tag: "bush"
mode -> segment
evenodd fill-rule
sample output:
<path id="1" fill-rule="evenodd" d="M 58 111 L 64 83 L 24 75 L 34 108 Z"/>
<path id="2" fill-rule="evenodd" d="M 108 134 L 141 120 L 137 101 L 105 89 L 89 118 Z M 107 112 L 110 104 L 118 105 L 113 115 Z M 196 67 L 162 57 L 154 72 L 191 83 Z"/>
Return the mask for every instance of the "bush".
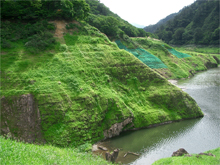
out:
<path id="1" fill-rule="evenodd" d="M 49 32 L 40 32 L 42 33 L 38 34 L 32 36 L 28 38 L 29 41 L 25 43 L 25 46 L 28 47 L 33 47 L 40 50 L 44 50 L 51 45 L 55 43 L 55 39 L 53 38 L 53 34 L 52 34 Z"/>
<path id="2" fill-rule="evenodd" d="M 12 47 L 11 43 L 7 40 L 6 39 L 2 39 L 1 42 L 1 48 L 12 48 Z"/>

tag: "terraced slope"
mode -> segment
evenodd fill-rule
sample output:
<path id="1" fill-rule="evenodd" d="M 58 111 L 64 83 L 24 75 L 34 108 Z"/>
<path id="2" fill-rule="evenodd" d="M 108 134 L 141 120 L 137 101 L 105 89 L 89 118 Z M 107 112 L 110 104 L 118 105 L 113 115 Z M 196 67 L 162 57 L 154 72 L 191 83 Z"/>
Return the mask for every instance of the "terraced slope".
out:
<path id="1" fill-rule="evenodd" d="M 169 121 L 204 116 L 197 104 L 190 96 L 171 84 L 165 79 L 142 62 L 133 55 L 124 50 L 120 50 L 115 43 L 109 41 L 107 37 L 96 29 L 88 25 L 83 25 L 80 31 L 72 31 L 64 35 L 65 44 L 60 45 L 59 50 L 55 50 L 38 54 L 30 54 L 20 47 L 20 48 L 4 50 L 4 55 L 2 55 L 1 82 L 1 91 L 2 95 L 1 102 L 1 134 L 7 134 L 13 137 L 30 142 L 45 142 L 59 146 L 78 145 L 87 142 L 96 142 L 103 139 L 118 135 L 122 130 L 140 128 Z"/>

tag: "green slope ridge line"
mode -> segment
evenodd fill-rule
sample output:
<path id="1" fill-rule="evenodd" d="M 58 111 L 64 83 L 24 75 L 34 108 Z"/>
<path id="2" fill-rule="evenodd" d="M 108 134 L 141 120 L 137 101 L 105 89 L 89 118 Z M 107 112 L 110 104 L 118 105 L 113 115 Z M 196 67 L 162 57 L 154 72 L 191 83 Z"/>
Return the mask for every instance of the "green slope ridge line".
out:
<path id="1" fill-rule="evenodd" d="M 122 44 L 120 40 L 117 40 L 115 41 L 119 48 L 122 49 L 123 49 L 131 53 L 145 64 L 151 68 L 157 69 L 160 68 L 167 68 L 167 66 L 158 58 L 145 50 L 141 48 L 131 49 L 127 48 L 126 46 Z"/>
<path id="2" fill-rule="evenodd" d="M 192 57 L 190 55 L 180 52 L 179 52 L 172 48 L 173 49 L 168 49 L 169 52 L 179 58 L 183 58 Z"/>

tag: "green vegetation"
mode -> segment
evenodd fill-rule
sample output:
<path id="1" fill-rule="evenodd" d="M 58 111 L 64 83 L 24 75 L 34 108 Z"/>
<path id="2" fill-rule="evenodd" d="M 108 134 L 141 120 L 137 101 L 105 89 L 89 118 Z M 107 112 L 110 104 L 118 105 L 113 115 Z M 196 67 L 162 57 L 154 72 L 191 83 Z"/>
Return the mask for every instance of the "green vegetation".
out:
<path id="1" fill-rule="evenodd" d="M 193 99 L 179 89 L 171 85 L 165 79 L 145 65 L 134 56 L 124 50 L 120 50 L 115 43 L 110 42 L 106 36 L 90 25 L 81 23 L 81 31 L 75 32 L 70 29 L 71 34 L 67 33 L 64 37 L 66 44 L 62 44 L 55 52 L 46 51 L 39 54 L 31 54 L 25 51 L 24 47 L 2 49 L 6 55 L 2 56 L 1 81 L 1 93 L 8 100 L 12 96 L 18 96 L 31 93 L 37 102 L 41 117 L 41 125 L 43 137 L 49 144 L 61 146 L 73 145 L 77 146 L 87 142 L 94 143 L 104 138 L 103 131 L 110 128 L 111 125 L 121 122 L 128 118 L 134 118 L 130 128 L 136 128 L 145 127 L 154 124 L 172 120 L 195 117 L 203 115 Z M 8 126 L 13 130 L 13 124 Z M 18 133 L 14 135 L 20 137 Z M 10 102 L 13 103 L 16 98 Z"/>
<path id="2" fill-rule="evenodd" d="M 30 0 L 28 1 L 1 1 L 2 22 L 1 27 L 1 110 L 1 135 L 11 136 L 12 139 L 20 139 L 38 144 L 46 143 L 54 146 L 38 146 L 19 143 L 0 137 L 5 148 L 2 153 L 11 159 L 4 159 L 5 163 L 19 164 L 25 161 L 32 163 L 46 161 L 50 164 L 76 164 L 75 157 L 80 156 L 78 164 L 86 159 L 94 160 L 90 155 L 79 153 L 75 148 L 86 148 L 97 141 L 107 138 L 104 133 L 114 124 L 122 122 L 128 119 L 132 119 L 123 129 L 143 128 L 151 125 L 169 121 L 200 117 L 204 115 L 196 103 L 190 96 L 178 88 L 172 85 L 164 78 L 184 78 L 197 71 L 203 70 L 218 64 L 213 57 L 219 58 L 219 55 L 204 54 L 195 52 L 188 54 L 192 57 L 184 58 L 178 58 L 170 53 L 171 46 L 155 39 L 147 38 L 147 36 L 153 37 L 155 36 L 140 29 L 136 28 L 113 13 L 97 0 L 64 0 L 58 1 L 40 0 L 36 1 Z M 24 117 L 31 110 L 35 112 L 29 117 L 34 119 L 33 125 L 39 121 L 39 127 L 32 126 L 39 132 L 27 132 L 19 122 L 20 117 Z M 33 106 L 26 111 L 23 98 L 28 95 L 33 97 Z M 121 50 L 115 42 L 110 42 L 119 39 L 125 50 Z M 67 20 L 59 23 L 50 23 L 54 18 Z M 151 65 L 146 57 L 150 57 L 157 62 Z M 26 157 L 36 151 L 36 157 Z M 58 31 L 60 35 L 56 40 L 54 36 Z M 13 148 L 17 147 L 18 153 L 14 154 Z M 40 118 L 34 118 L 37 112 Z M 62 149 L 55 147 L 73 147 Z M 56 41 L 62 39 L 62 44 Z M 140 36 L 143 38 L 129 38 Z M 91 9 L 89 14 L 89 4 Z M 81 20 L 81 22 L 74 21 Z"/>
<path id="3" fill-rule="evenodd" d="M 24 45 L 26 50 L 33 53 L 36 52 L 42 51 L 48 49 L 54 49 L 54 46 L 57 44 L 53 34 L 55 30 L 55 25 L 44 20 L 45 21 L 40 21 L 33 23 L 23 23 L 20 21 L 12 21 L 14 22 L 7 21 L 3 21 L 1 27 L 1 48 L 2 50 L 7 49 L 5 50 L 12 49 L 19 50 L 21 45 Z"/>
<path id="4" fill-rule="evenodd" d="M 175 47 L 176 50 L 183 52 L 191 52 L 198 53 L 213 54 L 220 54 L 220 50 L 219 46 L 206 46 L 196 45 L 198 46 L 194 45 L 185 45 L 187 46 Z"/>
<path id="5" fill-rule="evenodd" d="M 82 146 L 80 146 L 77 148 L 61 148 L 55 147 L 48 145 L 41 146 L 33 144 L 29 144 L 21 142 L 17 142 L 9 139 L 5 139 L 4 137 L 0 136 L 0 161 L 2 165 L 5 164 L 31 164 L 44 165 L 59 164 L 64 165 L 69 164 L 90 165 L 111 164 L 99 157 L 86 152 L 85 151 L 87 147 L 86 145 Z"/>
<path id="6" fill-rule="evenodd" d="M 169 52 L 174 55 L 178 58 L 183 58 L 192 57 L 190 55 L 180 52 L 176 51 L 176 50 L 172 48 L 167 50 L 169 51 Z"/>
<path id="7" fill-rule="evenodd" d="M 155 69 L 162 68 L 167 68 L 167 67 L 160 59 L 146 51 L 146 50 L 139 48 L 133 49 L 129 49 L 120 42 L 120 40 L 117 40 L 115 41 L 120 49 L 123 49 L 131 53 L 145 64 L 151 68 L 157 68 Z"/>
<path id="8" fill-rule="evenodd" d="M 219 30 L 220 32 L 219 23 L 219 1 L 217 0 L 211 0 L 213 1 L 205 0 L 202 1 L 200 0 L 195 1 L 193 4 L 182 9 L 174 18 L 170 20 L 158 27 L 155 33 L 161 39 L 167 43 L 177 45 L 188 44 L 219 45 Z"/>
<path id="9" fill-rule="evenodd" d="M 181 47 L 177 48 L 175 46 L 175 49 L 180 50 L 182 53 L 177 53 L 182 56 L 184 55 L 185 57 L 186 58 L 179 58 L 169 52 L 169 50 L 172 50 L 173 48 L 167 44 L 159 40 L 152 39 L 148 38 L 132 38 L 132 42 L 138 47 L 142 48 L 146 50 L 153 55 L 159 58 L 168 68 L 155 69 L 155 71 L 167 78 L 170 79 L 177 79 L 190 77 L 194 75 L 197 71 L 201 71 L 206 70 L 211 67 L 216 67 L 219 63 L 220 55 L 218 54 L 213 54 L 210 52 L 216 52 L 220 49 L 218 48 L 208 49 L 202 48 L 208 52 L 206 53 L 199 53 L 202 51 L 199 49 L 195 49 L 200 52 L 194 52 L 192 48 L 190 51 L 185 50 Z M 188 58 L 187 56 L 183 54 L 187 54 Z M 126 45 L 126 42 L 123 43 Z"/>
<path id="10" fill-rule="evenodd" d="M 80 20 L 85 19 L 88 15 L 89 9 L 90 11 L 88 4 L 84 1 L 86 0 L 58 0 L 54 1 L 48 0 L 41 0 L 33 1 L 35 0 L 19 1 L 13 1 L 3 0 L 5 1 L 1 1 L 1 19 L 15 19 L 30 21 L 28 22 L 35 21 L 41 19 L 66 19 L 70 20 L 75 19 Z"/>
<path id="11" fill-rule="evenodd" d="M 204 155 L 192 154 L 192 156 L 190 157 L 182 156 L 176 157 L 164 158 L 157 161 L 152 164 L 153 165 L 177 165 L 181 164 L 188 165 L 194 164 L 192 165 L 205 165 L 209 164 L 216 165 L 220 164 L 220 148 L 215 148 L 217 149 L 210 150 L 203 153 L 211 153 L 216 156 L 210 156 Z"/>

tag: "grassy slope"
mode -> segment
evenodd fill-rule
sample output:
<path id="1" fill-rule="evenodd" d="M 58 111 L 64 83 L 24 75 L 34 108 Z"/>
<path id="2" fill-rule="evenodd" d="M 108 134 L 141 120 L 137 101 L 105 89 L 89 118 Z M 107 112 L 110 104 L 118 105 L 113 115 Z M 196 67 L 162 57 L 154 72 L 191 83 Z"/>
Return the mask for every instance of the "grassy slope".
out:
<path id="1" fill-rule="evenodd" d="M 107 37 L 89 25 L 85 25 L 82 32 L 71 35 L 67 34 L 64 36 L 66 45 L 61 45 L 58 51 L 45 52 L 40 54 L 30 54 L 20 45 L 13 49 L 3 50 L 1 72 L 2 94 L 6 99 L 10 100 L 11 96 L 18 96 L 29 93 L 33 94 L 40 110 L 42 132 L 46 141 L 51 144 L 64 146 L 69 145 L 79 145 L 88 142 L 95 142 L 104 138 L 103 131 L 109 128 L 112 124 L 124 121 L 129 117 L 133 118 L 133 124 L 129 125 L 128 128 L 136 128 L 145 127 L 154 124 L 172 120 L 178 120 L 184 118 L 189 118 L 203 115 L 193 99 L 179 89 L 172 85 L 165 79 L 145 65 L 131 54 L 118 48 L 116 44 L 109 41 Z M 9 127 L 12 132 L 17 130 L 9 122 Z"/>
<path id="2" fill-rule="evenodd" d="M 140 46 L 159 58 L 167 65 L 168 69 L 164 68 L 162 69 L 158 69 L 154 70 L 156 71 L 165 77 L 169 79 L 175 79 L 191 77 L 192 75 L 191 73 L 195 74 L 198 70 L 199 71 L 207 70 L 206 62 L 207 63 L 211 62 L 213 64 L 217 64 L 216 60 L 212 57 L 215 56 L 219 59 L 220 59 L 220 55 L 218 54 L 219 48 L 195 49 L 186 50 L 182 48 L 178 48 L 176 49 L 184 53 L 188 53 L 192 57 L 184 58 L 178 58 L 170 53 L 169 54 L 168 50 L 164 47 L 171 48 L 170 46 L 165 43 L 164 42 L 147 38 L 132 38 L 132 40 Z M 165 47 L 161 46 L 165 44 Z M 215 53 L 217 54 L 213 54 L 213 52 Z"/>
<path id="3" fill-rule="evenodd" d="M 13 141 L 9 139 L 6 139 L 2 137 L 0 137 L 0 161 L 2 165 L 5 164 L 32 164 L 43 165 L 60 164 L 64 165 L 69 164 L 90 165 L 110 164 L 101 158 L 92 154 L 83 152 L 79 152 L 79 150 L 75 148 L 60 148 L 47 145 L 43 146 L 36 145 L 32 144 L 27 144 L 20 142 Z"/>
<path id="4" fill-rule="evenodd" d="M 209 165 L 207 164 L 214 165 L 219 165 L 220 163 L 220 148 L 215 148 L 217 149 L 210 150 L 203 153 L 211 153 L 216 156 L 215 157 L 211 156 L 204 155 L 192 154 L 194 156 L 190 157 L 183 157 L 185 156 L 176 157 L 164 158 L 157 161 L 152 164 L 155 165 L 177 165 L 181 164 L 188 165 L 194 164 L 192 165 Z"/>

